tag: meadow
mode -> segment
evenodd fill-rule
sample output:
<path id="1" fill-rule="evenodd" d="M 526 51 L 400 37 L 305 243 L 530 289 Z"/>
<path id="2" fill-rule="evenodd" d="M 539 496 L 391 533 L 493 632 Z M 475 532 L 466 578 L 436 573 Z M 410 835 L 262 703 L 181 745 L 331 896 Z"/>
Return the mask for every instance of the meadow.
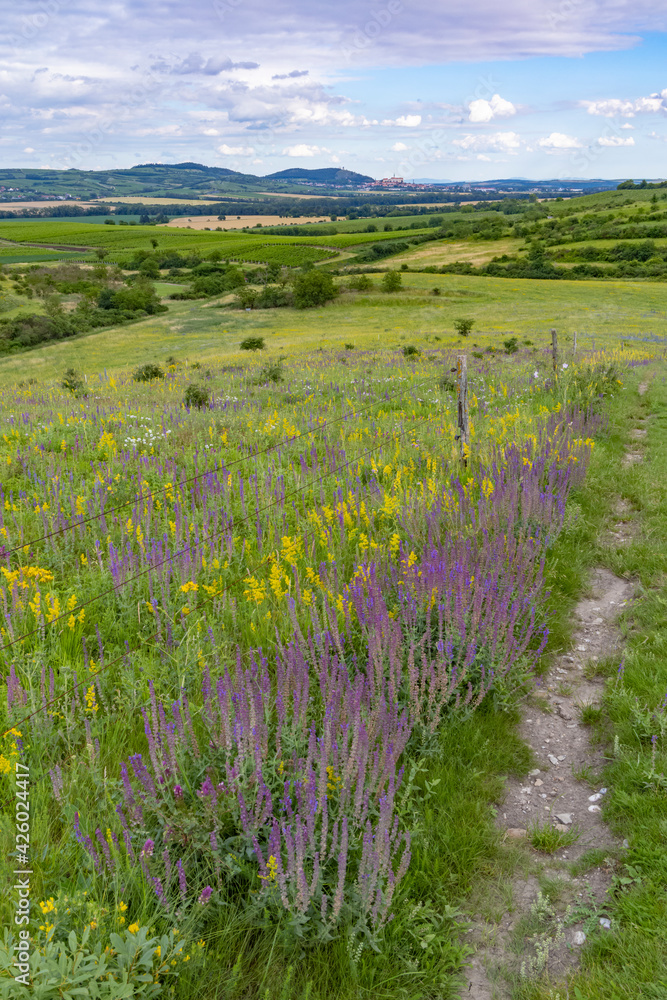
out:
<path id="1" fill-rule="evenodd" d="M 369 275 L 375 286 L 370 292 L 344 292 L 328 306 L 307 311 L 290 308 L 245 311 L 220 307 L 220 300 L 168 302 L 169 312 L 121 326 L 61 341 L 22 354 L 0 357 L 0 384 L 9 385 L 22 378 L 54 379 L 70 366 L 92 374 L 105 369 L 127 369 L 171 356 L 182 362 L 223 358 L 229 363 L 238 363 L 238 346 L 247 336 L 263 336 L 271 354 L 293 356 L 321 350 L 342 350 L 346 343 L 378 349 L 399 348 L 410 343 L 420 348 L 440 346 L 453 350 L 465 343 L 453 330 L 458 317 L 472 317 L 474 324 L 467 346 L 472 350 L 503 349 L 503 339 L 514 336 L 543 346 L 549 339 L 548 328 L 559 328 L 564 351 L 571 349 L 573 333 L 576 329 L 580 348 L 617 347 L 625 340 L 667 336 L 667 291 L 662 283 L 634 281 L 586 282 L 518 281 L 435 274 L 403 273 L 401 292 L 388 294 L 379 291 L 380 275 Z M 37 311 L 42 306 L 38 301 L 21 298 L 20 311 Z M 159 281 L 158 286 L 167 297 L 173 287 Z M 12 299 L 13 313 L 20 310 L 17 300 Z M 345 286 L 345 278 L 336 280 Z"/>
<path id="2" fill-rule="evenodd" d="M 503 840 L 495 820 L 507 775 L 524 776 L 533 763 L 516 730 L 520 709 L 552 654 L 567 645 L 573 605 L 599 552 L 596 540 L 619 482 L 653 518 L 664 487 L 619 472 L 619 449 L 639 378 L 663 373 L 667 291 L 656 281 L 518 281 L 413 272 L 389 295 L 371 272 L 372 288 L 354 292 L 346 275 L 337 276 L 340 296 L 321 309 L 230 309 L 228 297 L 170 303 L 168 312 L 0 359 L 0 605 L 0 659 L 5 690 L 0 751 L 3 850 L 20 868 L 28 858 L 8 818 L 29 813 L 32 909 L 28 979 L 17 984 L 12 964 L 16 933 L 8 930 L 0 944 L 0 998 L 197 996 L 235 1000 L 351 1000 L 363 996 L 428 1000 L 463 996 L 469 922 L 482 896 L 529 860 Z M 658 855 L 644 850 L 641 829 L 649 814 L 652 845 L 661 822 L 659 780 L 637 805 L 636 774 L 662 767 L 663 738 L 632 740 L 634 691 L 647 699 L 647 720 L 660 717 L 659 677 L 643 683 L 639 648 L 628 666 L 628 696 L 610 700 L 598 717 L 601 741 L 622 733 L 609 812 L 653 884 L 662 877 Z M 623 966 L 613 982 L 619 1000 L 657 976 L 659 899 L 631 878 L 615 901 Z M 323 252 L 396 235 L 396 231 L 299 238 L 270 236 L 273 250 Z M 614 955 L 594 936 L 574 994 L 598 998 Z M 458 439 L 455 370 L 460 352 L 467 354 L 471 424 L 469 447 Z M 59 228 L 126 240 L 125 250 L 144 249 L 154 228 L 59 224 Z M 262 247 L 261 236 L 167 231 L 169 237 Z M 517 1000 L 557 995 L 540 977 L 519 984 Z M 634 574 L 648 549 L 604 557 Z M 642 571 L 649 586 L 661 586 L 662 555 L 655 551 Z M 644 930 L 632 930 L 637 900 L 648 899 Z M 0 902 L 4 927 L 12 927 L 15 898 Z M 474 321 L 468 339 L 453 332 L 461 316 Z M 549 329 L 558 328 L 560 353 L 554 370 Z M 10 314 L 28 304 L 9 291 Z M 30 767 L 29 786 L 15 770 L 17 763 Z M 161 296 L 178 286 L 158 280 Z M 657 626 L 649 655 L 663 640 Z"/>
<path id="3" fill-rule="evenodd" d="M 31 763 L 31 838 L 40 859 L 32 885 L 42 921 L 34 926 L 33 981 L 98 984 L 103 996 L 189 995 L 197 982 L 200 996 L 280 996 L 286 976 L 294 996 L 454 996 L 465 953 L 460 909 L 478 864 L 492 865 L 498 849 L 489 808 L 499 786 L 485 774 L 462 790 L 460 769 L 491 752 L 501 767 L 519 771 L 528 761 L 511 729 L 512 708 L 559 629 L 550 620 L 543 561 L 559 542 L 569 494 L 580 487 L 603 424 L 591 407 L 617 391 L 622 370 L 650 359 L 644 347 L 564 358 L 554 382 L 550 355 L 539 343 L 511 354 L 470 356 L 471 443 L 463 465 L 455 423 L 451 345 L 377 345 L 368 329 L 356 344 L 314 351 L 292 334 L 293 357 L 238 352 L 166 365 L 153 381 L 136 381 L 120 363 L 106 373 L 78 357 L 82 378 L 65 390 L 55 380 L 4 388 L 2 456 L 2 655 L 7 697 L 2 763 L 5 803 L 13 793 L 11 772 L 20 753 Z M 33 995 L 0 977 L 0 996 Z M 193 384 L 201 391 L 197 405 L 183 405 Z M 144 339 L 142 364 L 160 342 Z M 8 856 L 14 830 L 1 831 Z"/>

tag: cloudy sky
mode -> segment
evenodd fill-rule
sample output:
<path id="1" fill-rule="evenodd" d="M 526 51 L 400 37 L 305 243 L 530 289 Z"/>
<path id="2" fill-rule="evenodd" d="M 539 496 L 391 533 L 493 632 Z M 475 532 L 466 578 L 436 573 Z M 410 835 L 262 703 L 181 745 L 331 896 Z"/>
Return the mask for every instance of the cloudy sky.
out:
<path id="1" fill-rule="evenodd" d="M 0 166 L 106 169 L 140 163 L 194 161 L 262 174 L 294 166 L 318 167 L 336 164 L 371 175 L 455 180 L 507 177 L 667 177 L 667 2 L 663 0 L 487 0 L 294 0 L 289 4 L 267 0 L 89 0 L 0 0 Z"/>

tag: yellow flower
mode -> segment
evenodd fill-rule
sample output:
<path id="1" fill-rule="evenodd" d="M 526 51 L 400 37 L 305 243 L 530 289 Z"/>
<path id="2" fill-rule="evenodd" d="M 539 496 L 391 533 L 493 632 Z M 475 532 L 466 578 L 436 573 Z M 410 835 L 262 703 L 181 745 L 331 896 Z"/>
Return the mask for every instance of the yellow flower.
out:
<path id="1" fill-rule="evenodd" d="M 128 927 L 128 932 L 132 934 L 136 934 L 137 933 L 139 929 L 139 925 L 135 922 Z"/>
<path id="2" fill-rule="evenodd" d="M 97 927 L 97 922 L 93 920 L 93 921 L 90 922 L 90 926 L 91 930 L 95 930 Z"/>
<path id="3" fill-rule="evenodd" d="M 161 957 L 161 946 L 158 945 L 154 952 L 154 953 L 158 958 Z"/>
<path id="4" fill-rule="evenodd" d="M 98 711 L 99 707 L 96 701 L 95 687 L 92 684 L 87 690 L 85 694 L 86 711 L 94 713 Z"/>
<path id="5" fill-rule="evenodd" d="M 121 912 L 126 912 L 128 908 L 127 904 L 126 904 L 121 900 L 118 905 L 117 909 Z"/>

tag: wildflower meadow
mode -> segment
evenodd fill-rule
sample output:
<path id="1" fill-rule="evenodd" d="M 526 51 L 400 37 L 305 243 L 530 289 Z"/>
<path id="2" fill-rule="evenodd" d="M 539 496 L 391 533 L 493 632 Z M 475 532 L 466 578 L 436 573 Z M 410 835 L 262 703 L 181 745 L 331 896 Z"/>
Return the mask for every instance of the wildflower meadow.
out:
<path id="1" fill-rule="evenodd" d="M 13 896 L 2 899 L 5 935 L 0 944 L 0 998 L 204 996 L 208 977 L 224 997 L 445 996 L 467 956 L 458 904 L 467 887 L 449 859 L 439 909 L 414 887 L 436 876 L 425 859 L 450 856 L 436 833 L 447 812 L 434 766 L 452 732 L 458 745 L 477 732 L 482 713 L 508 714 L 517 692 L 531 689 L 551 637 L 544 565 L 568 517 L 568 501 L 584 480 L 596 443 L 606 431 L 606 401 L 622 389 L 626 371 L 651 361 L 644 350 L 602 351 L 553 359 L 546 347 L 469 357 L 470 439 L 459 441 L 452 348 L 327 350 L 266 361 L 261 352 L 227 355 L 222 363 L 154 365 L 149 378 L 118 371 L 3 390 L 0 413 L 0 659 L 4 688 L 0 758 L 4 857 L 31 861 L 30 956 L 18 981 L 14 956 L 21 953 Z M 18 786 L 30 795 L 29 851 L 17 852 L 13 815 Z M 474 755 L 454 780 L 462 796 L 475 780 Z M 15 764 L 30 768 L 23 786 Z M 474 820 L 462 832 L 474 844 Z"/>

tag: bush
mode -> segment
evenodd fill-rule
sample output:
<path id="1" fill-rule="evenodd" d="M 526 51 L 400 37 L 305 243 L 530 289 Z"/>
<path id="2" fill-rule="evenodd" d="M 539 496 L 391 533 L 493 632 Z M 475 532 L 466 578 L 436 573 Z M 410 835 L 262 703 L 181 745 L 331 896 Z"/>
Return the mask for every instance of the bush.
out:
<path id="1" fill-rule="evenodd" d="M 437 286 L 432 288 L 431 294 L 435 296 L 440 296 L 441 294 L 441 289 Z"/>
<path id="2" fill-rule="evenodd" d="M 517 337 L 512 337 L 503 341 L 503 344 L 505 349 L 505 353 L 509 355 L 515 353 L 518 349 L 518 341 Z"/>
<path id="3" fill-rule="evenodd" d="M 292 305 L 293 300 L 291 292 L 287 289 L 274 286 L 266 286 L 259 295 L 255 303 L 256 308 L 277 308 Z"/>
<path id="4" fill-rule="evenodd" d="M 358 291 L 367 291 L 373 287 L 373 282 L 367 274 L 362 274 L 352 277 L 349 281 L 349 288 Z"/>
<path id="5" fill-rule="evenodd" d="M 407 345 L 402 348 L 402 352 L 405 357 L 412 357 L 419 356 L 421 352 L 413 345 Z"/>
<path id="6" fill-rule="evenodd" d="M 470 333 L 474 324 L 474 320 L 469 318 L 460 318 L 454 322 L 454 330 L 461 336 L 467 337 Z"/>
<path id="7" fill-rule="evenodd" d="M 269 361 L 260 369 L 255 380 L 255 384 L 262 385 L 269 382 L 278 383 L 284 381 L 283 366 L 284 358 L 280 357 L 274 361 Z"/>
<path id="8" fill-rule="evenodd" d="M 313 268 L 297 276 L 294 282 L 294 305 L 298 308 L 308 308 L 322 306 L 336 297 L 338 293 L 337 289 L 330 274 Z"/>
<path id="9" fill-rule="evenodd" d="M 132 378 L 134 382 L 148 382 L 156 379 L 160 379 L 164 377 L 164 372 L 158 364 L 152 363 L 148 363 L 134 370 Z"/>
<path id="10" fill-rule="evenodd" d="M 203 386 L 192 383 L 186 388 L 183 399 L 185 406 L 189 409 L 194 408 L 201 409 L 208 405 L 210 397 L 209 390 Z"/>
<path id="11" fill-rule="evenodd" d="M 61 381 L 61 387 L 72 394 L 76 394 L 84 389 L 84 381 L 79 373 L 74 368 L 70 368 L 66 370 Z"/>
<path id="12" fill-rule="evenodd" d="M 345 343 L 344 346 L 345 350 L 353 350 L 355 349 L 355 345 L 351 343 Z"/>
<path id="13" fill-rule="evenodd" d="M 452 392 L 456 390 L 456 379 L 455 375 L 456 369 L 452 369 L 441 376 L 438 383 L 440 388 L 444 391 Z"/>
<path id="14" fill-rule="evenodd" d="M 381 284 L 382 291 L 389 293 L 399 291 L 401 288 L 401 276 L 397 271 L 390 270 L 384 274 Z"/>
<path id="15" fill-rule="evenodd" d="M 265 349 L 265 341 L 263 337 L 246 337 L 240 344 L 240 349 L 243 350 L 253 351 Z"/>

